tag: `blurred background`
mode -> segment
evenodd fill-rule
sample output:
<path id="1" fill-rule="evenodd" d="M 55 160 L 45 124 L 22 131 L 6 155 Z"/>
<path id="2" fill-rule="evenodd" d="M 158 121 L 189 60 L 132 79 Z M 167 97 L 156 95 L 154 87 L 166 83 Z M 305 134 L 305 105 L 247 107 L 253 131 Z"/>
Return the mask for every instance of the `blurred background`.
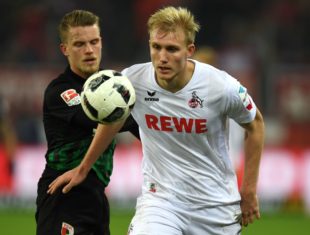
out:
<path id="1" fill-rule="evenodd" d="M 0 4 L 0 44 L 2 48 L 0 55 L 0 212 L 7 216 L 8 211 L 31 211 L 32 219 L 35 206 L 36 184 L 44 166 L 44 157 L 46 145 L 42 122 L 42 98 L 45 86 L 65 68 L 66 60 L 60 52 L 57 27 L 62 15 L 74 9 L 83 9 L 92 11 L 101 17 L 102 34 L 104 43 L 102 67 L 119 70 L 135 63 L 149 61 L 146 21 L 150 14 L 160 7 L 169 5 L 189 7 L 202 27 L 196 38 L 197 51 L 194 58 L 210 63 L 221 69 L 225 70 L 243 83 L 264 115 L 266 128 L 266 137 L 258 188 L 263 213 L 269 214 L 287 213 L 300 214 L 306 218 L 310 215 L 310 45 L 310 0 L 237 0 L 233 1 L 217 0 L 117 0 L 67 1 L 43 0 L 39 1 L 23 0 L 8 1 L 2 0 Z M 119 142 L 115 158 L 115 166 L 108 192 L 112 205 L 118 208 L 134 208 L 135 199 L 140 192 L 141 175 L 140 164 L 142 155 L 139 143 L 128 134 L 118 135 Z M 240 180 L 242 176 L 242 146 L 239 140 L 243 133 L 232 123 L 233 141 L 231 145 L 232 157 Z"/>

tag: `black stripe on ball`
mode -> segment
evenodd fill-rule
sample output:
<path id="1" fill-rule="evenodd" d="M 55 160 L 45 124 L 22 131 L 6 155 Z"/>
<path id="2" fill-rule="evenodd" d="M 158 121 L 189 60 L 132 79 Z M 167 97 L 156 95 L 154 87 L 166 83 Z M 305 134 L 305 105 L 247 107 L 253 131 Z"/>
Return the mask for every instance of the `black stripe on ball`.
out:
<path id="1" fill-rule="evenodd" d="M 127 105 L 128 103 L 130 98 L 130 94 L 129 90 L 125 88 L 126 87 L 120 84 L 116 83 L 113 86 L 113 88 L 116 88 L 117 92 L 120 93 L 120 94 L 124 100 Z"/>
<path id="2" fill-rule="evenodd" d="M 113 75 L 116 76 L 122 76 L 122 74 L 121 73 L 117 71 L 113 71 Z"/>
<path id="3" fill-rule="evenodd" d="M 84 96 L 84 100 L 83 98 L 84 105 L 88 110 L 92 116 L 93 118 L 98 119 L 98 112 L 89 102 L 85 94 Z"/>
<path id="4" fill-rule="evenodd" d="M 110 77 L 106 75 L 102 75 L 102 76 L 96 78 L 91 81 L 90 80 L 89 87 L 91 90 L 92 91 L 94 92 L 98 87 L 106 81 L 110 79 Z"/>
<path id="5" fill-rule="evenodd" d="M 115 108 L 113 112 L 105 118 L 103 120 L 102 118 L 102 122 L 113 122 L 119 119 L 123 116 L 125 112 L 123 108 L 118 107 L 116 108 Z"/>

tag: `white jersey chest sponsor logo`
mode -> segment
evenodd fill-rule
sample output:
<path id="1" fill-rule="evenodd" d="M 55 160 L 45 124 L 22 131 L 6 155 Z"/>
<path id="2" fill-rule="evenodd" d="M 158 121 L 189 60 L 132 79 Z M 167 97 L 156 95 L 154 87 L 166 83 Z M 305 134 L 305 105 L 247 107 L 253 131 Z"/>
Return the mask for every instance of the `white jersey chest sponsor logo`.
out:
<path id="1" fill-rule="evenodd" d="M 156 130 L 157 131 L 187 133 L 193 133 L 200 134 L 205 133 L 208 131 L 207 126 L 207 119 L 198 119 L 177 117 L 163 116 L 157 116 L 150 114 L 146 114 L 145 117 L 146 125 L 148 129 Z"/>

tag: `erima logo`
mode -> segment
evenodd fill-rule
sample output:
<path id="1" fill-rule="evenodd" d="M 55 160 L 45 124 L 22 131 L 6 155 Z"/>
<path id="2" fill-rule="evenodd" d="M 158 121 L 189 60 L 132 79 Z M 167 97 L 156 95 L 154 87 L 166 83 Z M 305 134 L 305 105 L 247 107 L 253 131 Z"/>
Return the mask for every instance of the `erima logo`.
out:
<path id="1" fill-rule="evenodd" d="M 147 91 L 147 94 L 152 97 L 156 94 L 156 91 Z"/>
<path id="2" fill-rule="evenodd" d="M 159 98 L 152 97 L 156 95 L 156 91 L 147 91 L 148 96 L 152 96 L 150 97 L 145 97 L 145 101 L 159 101 Z"/>

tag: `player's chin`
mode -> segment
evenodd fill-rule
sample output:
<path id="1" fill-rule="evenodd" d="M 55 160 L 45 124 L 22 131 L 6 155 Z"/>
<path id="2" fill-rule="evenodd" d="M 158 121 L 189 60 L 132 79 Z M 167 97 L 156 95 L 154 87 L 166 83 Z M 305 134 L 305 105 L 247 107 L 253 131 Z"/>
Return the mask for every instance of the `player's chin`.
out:
<path id="1" fill-rule="evenodd" d="M 83 66 L 83 67 L 82 69 L 84 74 L 88 74 L 89 76 L 93 74 L 99 70 L 99 66 L 98 64 L 95 64 L 91 65 L 87 65 Z"/>
<path id="2" fill-rule="evenodd" d="M 172 79 L 175 75 L 171 69 L 156 69 L 156 72 L 157 78 L 164 80 L 168 80 Z"/>
<path id="3" fill-rule="evenodd" d="M 168 81 L 173 79 L 175 77 L 170 74 L 157 74 L 157 79 L 162 80 Z"/>

